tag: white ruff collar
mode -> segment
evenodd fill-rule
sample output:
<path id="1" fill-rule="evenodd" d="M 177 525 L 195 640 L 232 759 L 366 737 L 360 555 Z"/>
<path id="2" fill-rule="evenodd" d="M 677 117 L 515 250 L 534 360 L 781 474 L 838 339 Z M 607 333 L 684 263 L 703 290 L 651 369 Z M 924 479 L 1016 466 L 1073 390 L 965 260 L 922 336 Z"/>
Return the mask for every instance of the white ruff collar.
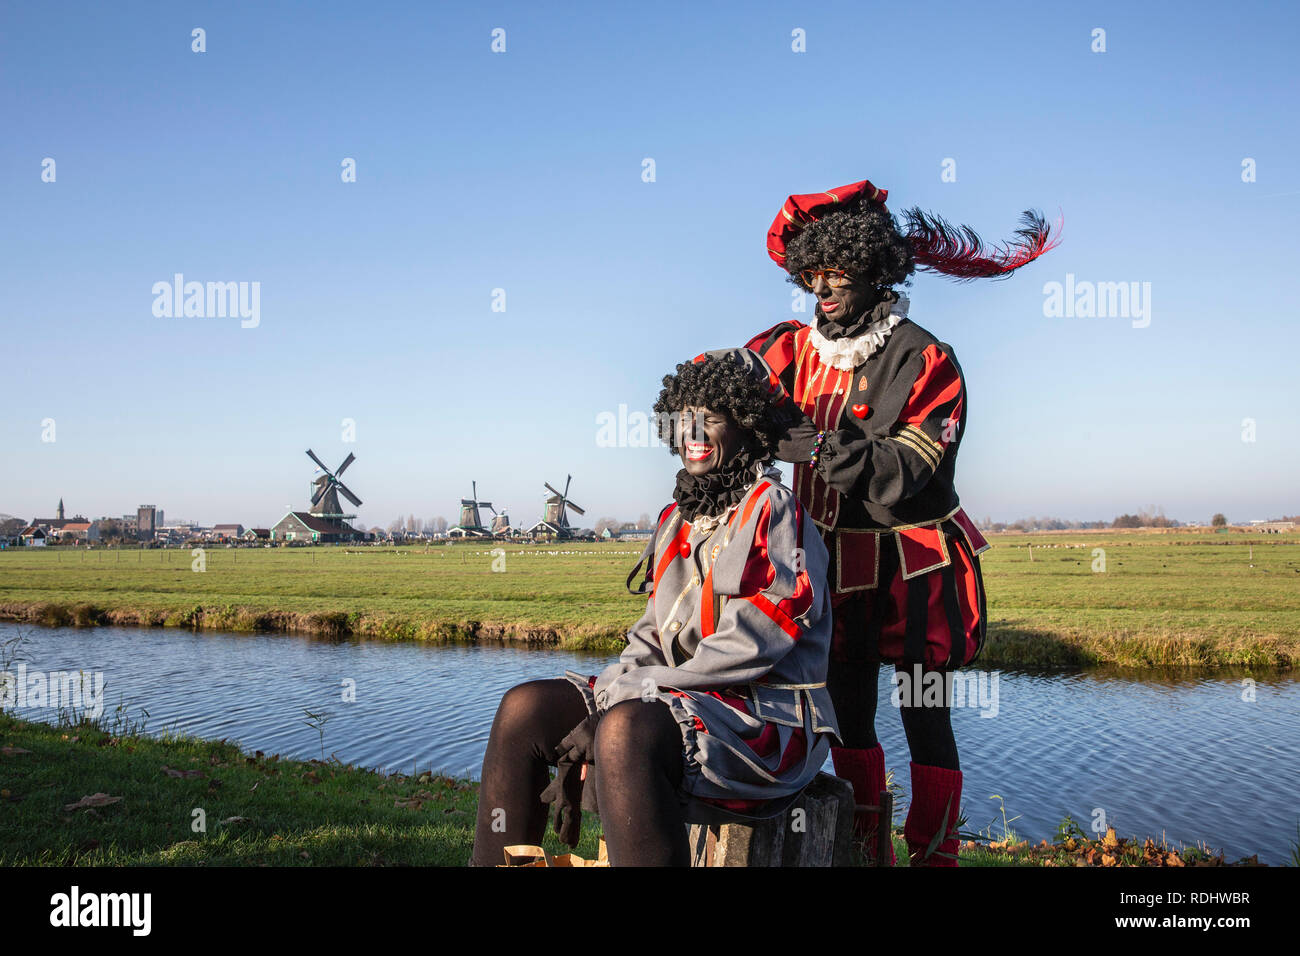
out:
<path id="1" fill-rule="evenodd" d="M 810 327 L 810 341 L 823 362 L 838 370 L 853 370 L 883 346 L 892 330 L 907 316 L 908 302 L 907 297 L 900 297 L 888 316 L 872 323 L 860 334 L 852 338 L 828 339 L 819 332 L 815 326 Z"/>

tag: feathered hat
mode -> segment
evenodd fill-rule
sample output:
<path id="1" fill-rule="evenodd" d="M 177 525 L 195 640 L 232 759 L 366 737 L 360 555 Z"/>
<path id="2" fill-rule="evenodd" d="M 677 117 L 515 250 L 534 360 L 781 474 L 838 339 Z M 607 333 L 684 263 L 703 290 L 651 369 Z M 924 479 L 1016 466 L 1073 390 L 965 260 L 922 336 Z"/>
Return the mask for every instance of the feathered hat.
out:
<path id="1" fill-rule="evenodd" d="M 1023 211 L 1015 240 L 996 246 L 988 246 L 970 226 L 955 226 L 940 217 L 914 207 L 903 212 L 905 228 L 902 234 L 912 247 L 917 268 L 942 274 L 958 281 L 1005 277 L 1059 244 L 1059 223 L 1056 237 L 1041 213 L 1035 210 Z M 888 192 L 865 180 L 820 193 L 789 196 L 768 231 L 767 250 L 775 262 L 785 268 L 787 246 L 792 239 L 809 226 L 831 212 L 875 204 L 884 212 Z"/>

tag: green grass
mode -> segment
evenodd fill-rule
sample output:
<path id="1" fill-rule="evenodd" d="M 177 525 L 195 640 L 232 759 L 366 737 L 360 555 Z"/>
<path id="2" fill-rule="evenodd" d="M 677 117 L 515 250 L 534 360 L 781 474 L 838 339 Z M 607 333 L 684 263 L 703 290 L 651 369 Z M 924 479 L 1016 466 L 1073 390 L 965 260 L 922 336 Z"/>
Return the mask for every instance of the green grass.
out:
<path id="1" fill-rule="evenodd" d="M 0 552 L 0 617 L 54 625 L 142 624 L 244 631 L 297 631 L 430 641 L 505 640 L 615 651 L 642 603 L 625 592 L 622 582 L 640 550 L 627 544 L 505 545 L 505 572 L 494 572 L 490 544 L 396 548 L 213 549 L 206 552 L 206 571 L 194 572 L 189 550 L 80 551 L 68 549 L 14 549 Z M 998 535 L 982 558 L 988 597 L 990 636 L 980 663 L 987 666 L 1243 667 L 1262 670 L 1294 668 L 1300 656 L 1300 535 L 1109 532 L 1064 532 L 1039 535 Z M 1094 547 L 1105 550 L 1105 572 L 1093 571 Z"/>
<path id="2" fill-rule="evenodd" d="M 472 848 L 478 788 L 475 782 L 423 772 L 387 775 L 330 761 L 296 761 L 242 751 L 230 742 L 112 732 L 110 720 L 57 727 L 0 715 L 0 866 L 55 865 L 98 866 L 175 865 L 254 866 L 464 866 Z M 1203 847 L 1177 850 L 1129 839 L 1113 845 L 1088 840 L 1081 832 L 1061 833 L 1056 844 L 1028 845 L 1004 825 L 1004 833 L 965 834 L 959 854 L 960 866 L 1224 865 Z M 599 819 L 585 813 L 577 854 L 594 859 L 598 849 Z M 97 793 L 120 799 L 98 806 L 71 810 L 67 807 Z M 907 848 L 896 825 L 893 834 L 898 866 L 907 866 Z M 549 830 L 542 844 L 554 855 L 568 851 Z M 204 830 L 195 830 L 196 810 L 203 810 Z"/>
<path id="3" fill-rule="evenodd" d="M 282 760 L 277 755 L 246 754 L 230 743 L 114 734 L 91 725 L 56 727 L 0 716 L 0 866 L 29 865 L 119 866 L 123 865 L 352 866 L 397 865 L 463 866 L 472 848 L 477 784 L 430 774 L 386 775 L 333 762 Z M 595 857 L 599 821 L 588 819 L 576 853 Z M 108 805 L 69 811 L 65 807 L 97 792 L 122 798 Z M 195 809 L 204 811 L 207 832 L 194 832 Z M 549 833 L 544 845 L 552 852 L 567 852 Z M 186 775 L 173 777 L 164 767 Z"/>

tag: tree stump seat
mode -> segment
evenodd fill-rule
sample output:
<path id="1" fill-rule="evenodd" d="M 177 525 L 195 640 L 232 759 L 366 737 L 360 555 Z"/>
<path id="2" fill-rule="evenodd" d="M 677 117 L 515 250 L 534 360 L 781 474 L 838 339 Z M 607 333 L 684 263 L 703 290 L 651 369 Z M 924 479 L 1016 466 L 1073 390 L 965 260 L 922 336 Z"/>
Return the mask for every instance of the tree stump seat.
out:
<path id="1" fill-rule="evenodd" d="M 707 867 L 793 867 L 850 866 L 856 862 L 852 843 L 855 802 L 851 786 L 846 780 L 821 772 L 783 812 L 763 820 L 750 820 L 697 800 L 687 807 L 688 835 L 692 866 Z M 856 809 L 879 811 L 881 822 L 875 855 L 879 864 L 888 859 L 892 796 L 883 790 L 878 805 Z"/>

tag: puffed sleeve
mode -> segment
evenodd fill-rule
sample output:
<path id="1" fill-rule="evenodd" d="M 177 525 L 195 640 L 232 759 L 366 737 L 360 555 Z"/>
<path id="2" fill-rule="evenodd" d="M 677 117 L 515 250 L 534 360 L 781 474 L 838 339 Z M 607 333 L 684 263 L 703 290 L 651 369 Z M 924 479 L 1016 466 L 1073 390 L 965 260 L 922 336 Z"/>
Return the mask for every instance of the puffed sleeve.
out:
<path id="1" fill-rule="evenodd" d="M 793 321 L 785 321 L 751 339 L 744 347 L 759 354 L 781 381 L 787 392 L 793 394 L 794 390 L 795 360 L 795 333 L 805 326 Z"/>
<path id="2" fill-rule="evenodd" d="M 917 494 L 936 472 L 948 445 L 955 441 L 964 415 L 965 391 L 959 365 L 944 351 L 932 343 L 901 368 L 900 379 L 912 382 L 902 411 L 885 436 L 870 436 L 843 428 L 827 434 L 816 467 L 830 486 L 851 497 L 891 507 Z"/>
<path id="3" fill-rule="evenodd" d="M 817 533 L 803 534 L 810 525 L 796 499 L 787 492 L 778 497 L 769 494 L 720 555 L 701 594 L 704 635 L 690 658 L 676 667 L 658 665 L 633 668 L 596 688 L 596 701 L 602 709 L 664 686 L 682 690 L 707 690 L 747 684 L 762 677 L 796 645 L 803 633 L 827 613 L 827 596 L 823 593 L 827 559 L 825 547 Z M 710 626 L 711 598 L 720 602 L 716 628 Z"/>

